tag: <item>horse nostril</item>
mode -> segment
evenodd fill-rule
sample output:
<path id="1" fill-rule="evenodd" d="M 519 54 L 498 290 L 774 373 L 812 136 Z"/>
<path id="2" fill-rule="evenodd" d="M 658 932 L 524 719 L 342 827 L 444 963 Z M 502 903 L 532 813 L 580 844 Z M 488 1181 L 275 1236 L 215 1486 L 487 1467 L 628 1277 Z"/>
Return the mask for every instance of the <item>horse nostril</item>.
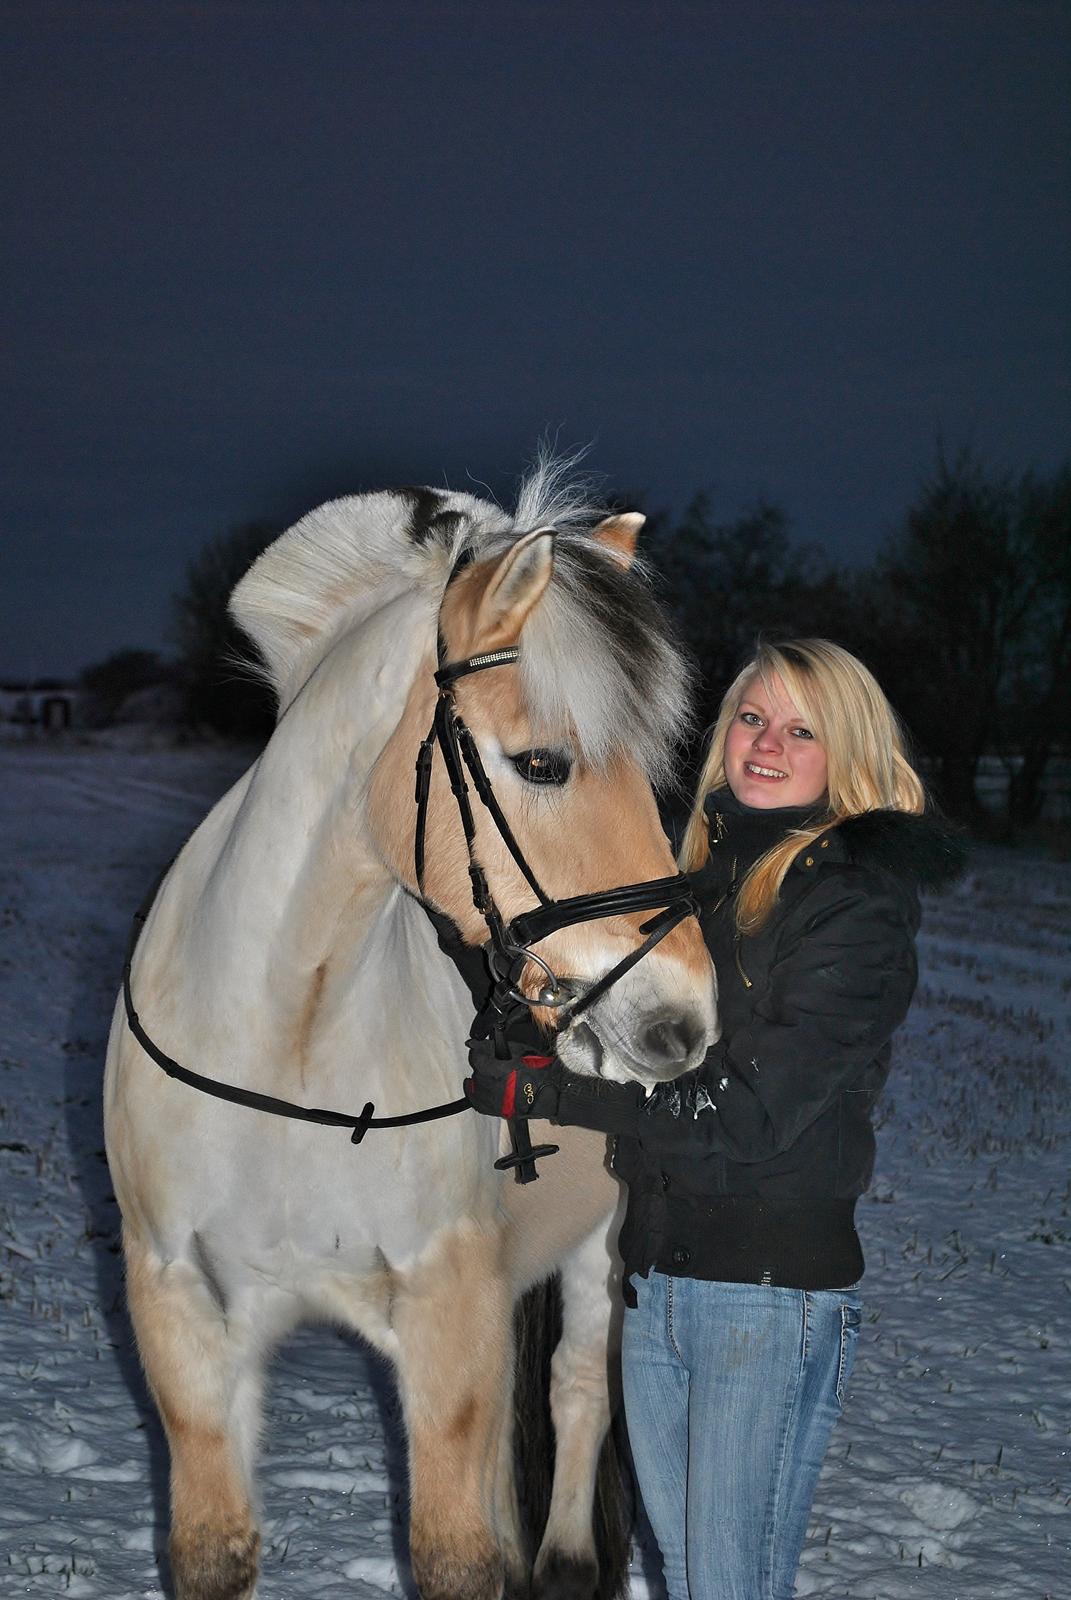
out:
<path id="1" fill-rule="evenodd" d="M 639 1037 L 640 1050 L 644 1058 L 654 1063 L 665 1064 L 683 1064 L 703 1038 L 703 1028 L 692 1018 L 671 1012 L 648 1022 L 642 1030 Z"/>

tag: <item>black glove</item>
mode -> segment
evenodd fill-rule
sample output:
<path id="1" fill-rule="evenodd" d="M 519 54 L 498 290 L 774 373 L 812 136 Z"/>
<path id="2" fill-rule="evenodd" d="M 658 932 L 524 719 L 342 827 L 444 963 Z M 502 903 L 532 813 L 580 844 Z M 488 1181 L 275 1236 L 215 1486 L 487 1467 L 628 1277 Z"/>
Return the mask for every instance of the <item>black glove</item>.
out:
<path id="1" fill-rule="evenodd" d="M 473 1075 L 464 1081 L 465 1092 L 474 1108 L 483 1114 L 511 1119 L 535 1117 L 553 1119 L 558 1109 L 563 1067 L 557 1058 L 548 1054 L 534 1053 L 529 1046 L 510 1042 L 510 1054 L 504 1059 L 497 1058 L 493 1038 L 485 1039 L 476 1038 L 469 1041 L 469 1058 Z"/>
<path id="2" fill-rule="evenodd" d="M 464 1081 L 465 1092 L 476 1110 L 488 1115 L 512 1118 L 540 1117 L 563 1125 L 574 1125 L 609 1134 L 638 1134 L 643 1127 L 644 1092 L 638 1083 L 622 1084 L 568 1071 L 558 1058 L 534 1052 L 531 1041 L 509 1040 L 509 1057 L 498 1059 L 492 1040 L 476 1038 L 469 1041 L 469 1056 L 474 1075 Z"/>

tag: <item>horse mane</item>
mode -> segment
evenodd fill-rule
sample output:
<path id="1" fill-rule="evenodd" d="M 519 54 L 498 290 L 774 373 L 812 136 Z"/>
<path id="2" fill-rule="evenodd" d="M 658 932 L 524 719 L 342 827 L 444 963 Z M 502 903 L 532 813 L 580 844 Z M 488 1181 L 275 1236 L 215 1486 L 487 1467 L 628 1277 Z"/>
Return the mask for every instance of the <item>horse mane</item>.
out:
<path id="1" fill-rule="evenodd" d="M 672 754 L 689 721 L 688 667 L 641 562 L 627 570 L 590 534 L 601 515 L 587 484 L 571 475 L 574 462 L 542 454 L 519 488 L 514 513 L 464 492 L 411 486 L 345 497 L 317 507 L 271 544 L 254 562 L 232 593 L 229 610 L 261 654 L 265 672 L 284 710 L 338 637 L 392 593 L 413 589 L 426 593 L 430 610 L 438 604 L 453 564 L 467 551 L 480 559 L 502 555 L 523 534 L 541 526 L 557 531 L 553 579 L 522 633 L 520 663 L 523 693 L 533 725 L 548 743 L 572 739 L 586 762 L 602 766 L 617 750 L 628 749 L 657 783 L 669 780 Z"/>

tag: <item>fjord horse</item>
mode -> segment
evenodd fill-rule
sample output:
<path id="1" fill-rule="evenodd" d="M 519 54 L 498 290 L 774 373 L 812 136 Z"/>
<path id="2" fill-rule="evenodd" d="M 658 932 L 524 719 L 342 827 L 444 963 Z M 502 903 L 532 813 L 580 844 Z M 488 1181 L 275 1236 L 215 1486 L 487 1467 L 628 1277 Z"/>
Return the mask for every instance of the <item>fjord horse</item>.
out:
<path id="1" fill-rule="evenodd" d="M 214 1079 L 307 1105 L 401 1115 L 460 1095 L 473 1005 L 415 894 L 413 766 L 435 704 L 436 645 L 448 661 L 516 645 L 518 659 L 458 682 L 455 693 L 506 818 L 548 893 L 557 898 L 665 876 L 675 870 L 651 795 L 684 712 L 684 670 L 645 583 L 630 566 L 640 516 L 593 519 L 545 463 L 524 483 L 514 515 L 466 494 L 412 489 L 354 496 L 318 508 L 270 546 L 235 588 L 231 611 L 258 646 L 280 701 L 277 728 L 260 757 L 192 835 L 156 893 L 129 972 L 140 1021 L 169 1056 Z M 476 1114 L 368 1135 L 357 1149 L 345 1133 L 226 1103 L 165 1075 L 133 1036 L 120 1003 L 110 1039 L 105 1085 L 108 1156 L 122 1213 L 130 1308 L 145 1371 L 171 1449 L 171 1563 L 179 1600 L 248 1600 L 256 1588 L 259 1544 L 253 1478 L 266 1357 L 298 1322 L 327 1319 L 357 1332 L 395 1363 L 409 1446 L 412 1574 L 424 1600 L 496 1600 L 503 1594 L 594 1595 L 593 1482 L 609 1414 L 607 1385 L 616 1272 L 612 1223 L 618 1196 L 601 1137 L 562 1128 L 538 1183 L 521 1186 L 493 1167 L 505 1131 Z M 567 1065 L 620 1080 L 670 1078 L 697 1064 L 716 1033 L 713 975 L 697 924 L 688 917 L 616 983 L 558 1041 Z M 550 1373 L 556 1463 L 548 1518 L 532 1576 L 518 1522 L 511 1417 L 513 1309 L 525 1290 L 558 1271 L 563 1330 Z M 425 895 L 477 946 L 488 936 L 470 895 L 467 846 L 440 758 L 434 761 L 428 798 Z M 538 952 L 581 991 L 641 944 L 646 912 L 581 923 L 546 937 Z M 530 908 L 533 894 L 479 806 L 475 851 L 505 916 Z M 545 977 L 532 963 L 521 983 L 534 996 Z"/>

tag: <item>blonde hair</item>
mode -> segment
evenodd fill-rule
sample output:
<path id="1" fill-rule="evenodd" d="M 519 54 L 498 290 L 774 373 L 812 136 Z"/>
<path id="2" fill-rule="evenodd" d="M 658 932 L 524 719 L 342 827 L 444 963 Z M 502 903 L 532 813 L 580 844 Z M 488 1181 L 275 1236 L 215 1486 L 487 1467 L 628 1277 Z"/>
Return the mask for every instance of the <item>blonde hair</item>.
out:
<path id="1" fill-rule="evenodd" d="M 727 736 L 749 683 L 758 675 L 772 698 L 771 680 L 776 676 L 827 755 L 826 811 L 820 822 L 792 830 L 754 864 L 745 877 L 737 899 L 737 927 L 746 935 L 759 930 L 771 912 L 790 864 L 801 851 L 832 825 L 871 810 L 888 808 L 918 814 L 925 808 L 925 790 L 907 757 L 900 722 L 871 672 L 848 651 L 824 639 L 803 639 L 771 643 L 760 641 L 755 658 L 743 669 L 726 692 L 713 730 L 679 857 L 681 869 L 694 872 L 710 859 L 709 831 L 703 803 L 710 792 L 727 785 L 724 757 Z"/>

